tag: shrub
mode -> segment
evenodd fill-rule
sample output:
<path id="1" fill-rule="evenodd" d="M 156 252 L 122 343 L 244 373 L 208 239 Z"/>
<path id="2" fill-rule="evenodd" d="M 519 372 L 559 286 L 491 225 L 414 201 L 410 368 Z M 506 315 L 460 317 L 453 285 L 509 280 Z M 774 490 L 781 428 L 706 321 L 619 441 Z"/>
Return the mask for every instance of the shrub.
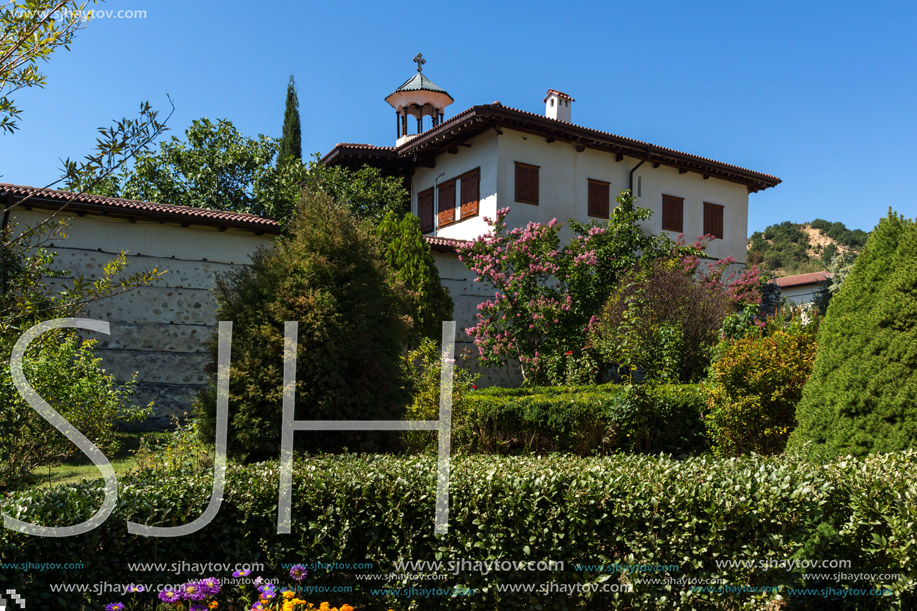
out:
<path id="1" fill-rule="evenodd" d="M 727 340 L 718 348 L 719 355 L 712 365 L 706 423 L 715 454 L 723 456 L 733 456 L 751 452 L 766 454 L 780 453 L 784 450 L 788 436 L 796 425 L 796 407 L 815 358 L 815 324 L 805 325 L 794 319 L 785 329 L 781 318 L 775 317 L 764 330 L 755 326 L 748 328 L 747 335 L 734 340 Z"/>
<path id="2" fill-rule="evenodd" d="M 441 370 L 442 356 L 439 343 L 424 337 L 417 348 L 408 352 L 402 360 L 406 384 L 405 393 L 413 398 L 407 410 L 409 420 L 438 420 L 440 411 Z M 476 388 L 474 383 L 478 376 L 456 362 L 453 366 L 452 406 L 454 412 L 461 412 L 469 392 Z M 436 446 L 437 438 L 427 431 L 412 431 L 405 433 L 406 444 L 409 449 L 418 450 Z M 463 362 L 468 362 L 471 353 L 466 349 L 460 356 Z"/>
<path id="3" fill-rule="evenodd" d="M 74 334 L 49 334 L 36 340 L 23 358 L 24 374 L 36 392 L 77 430 L 107 453 L 117 452 L 120 441 L 112 432 L 115 422 L 139 420 L 149 415 L 151 408 L 139 408 L 129 400 L 136 382 L 133 378 L 125 384 L 120 384 L 102 369 L 101 362 L 92 352 L 95 341 L 81 341 Z M 0 488 L 20 485 L 36 467 L 58 463 L 77 454 L 80 449 L 53 427 L 34 409 L 23 400 L 14 386 L 8 363 L 0 368 Z"/>
<path id="4" fill-rule="evenodd" d="M 635 273 L 631 282 L 621 284 L 609 299 L 593 329 L 592 338 L 596 348 L 608 362 L 617 364 L 619 374 L 628 376 L 630 372 L 639 370 L 643 378 L 671 382 L 691 382 L 702 378 L 709 363 L 709 350 L 718 340 L 718 334 L 723 322 L 734 308 L 730 296 L 720 287 L 694 279 L 690 273 L 677 266 L 674 261 L 658 262 L 642 272 Z"/>
<path id="5" fill-rule="evenodd" d="M 439 273 L 429 247 L 423 240 L 418 217 L 410 213 L 401 216 L 389 211 L 376 228 L 376 234 L 382 243 L 383 259 L 388 269 L 390 283 L 395 290 L 402 292 L 406 303 L 406 313 L 412 320 L 412 346 L 417 346 L 421 337 L 438 341 L 441 337 L 442 322 L 452 320 L 453 303 L 446 288 L 441 283 Z"/>
<path id="6" fill-rule="evenodd" d="M 26 594 L 30 607 L 53 609 L 100 609 L 110 597 L 49 588 L 60 583 L 176 583 L 200 573 L 176 574 L 170 563 L 263 562 L 265 579 L 288 580 L 289 565 L 304 561 L 373 564 L 372 570 L 310 571 L 303 587 L 350 587 L 345 599 L 360 610 L 541 608 L 548 611 L 577 609 L 712 609 L 815 608 L 906 609 L 915 603 L 917 491 L 917 454 L 912 452 L 814 465 L 793 457 L 691 458 L 686 460 L 630 455 L 583 459 L 571 457 L 456 457 L 452 464 L 449 532 L 433 535 L 435 458 L 358 456 L 308 458 L 294 463 L 291 534 L 277 535 L 277 463 L 229 468 L 222 508 L 207 527 L 191 535 L 159 541 L 126 534 L 125 520 L 167 526 L 186 523 L 200 515 L 209 501 L 209 478 L 151 472 L 121 479 L 119 500 L 111 516 L 99 528 L 78 537 L 42 538 L 0 529 L 0 558 L 7 562 L 81 563 L 82 569 L 5 571 L 3 586 Z M 20 492 L 0 500 L 1 512 L 44 525 L 71 524 L 88 518 L 101 503 L 102 485 L 98 482 Z M 844 574 L 900 573 L 901 579 L 858 581 L 842 578 L 830 584 L 838 594 L 828 599 L 782 590 L 782 601 L 773 593 L 699 591 L 676 581 L 718 579 L 731 586 L 811 588 L 803 565 L 781 569 L 764 568 L 770 560 L 851 560 Z M 566 563 L 561 571 L 451 570 L 449 563 L 464 559 L 474 562 L 552 560 Z M 406 572 L 396 564 L 402 561 L 441 562 L 436 583 L 413 576 L 391 582 L 362 580 L 357 576 Z M 476 589 L 474 596 L 398 595 L 390 588 L 451 588 L 459 586 Z M 556 590 L 600 583 L 633 585 L 633 592 L 584 592 L 571 597 Z M 611 573 L 594 567 L 614 565 L 678 565 L 655 573 Z M 543 582 L 554 591 L 501 591 L 498 585 Z M 166 568 L 139 574 L 130 570 L 127 562 L 159 562 Z M 888 587 L 889 596 L 857 595 L 851 588 Z"/>
<path id="7" fill-rule="evenodd" d="M 535 451 L 541 453 L 560 451 L 586 455 L 618 451 L 679 454 L 701 450 L 704 446 L 702 416 L 704 397 L 699 387 L 687 385 L 674 386 L 638 386 L 604 385 L 587 387 L 544 387 L 536 390 L 510 389 L 486 389 L 471 393 L 460 407 L 455 419 L 454 446 L 458 451 L 512 454 Z"/>
<path id="8" fill-rule="evenodd" d="M 497 366 L 519 363 L 526 385 L 559 384 L 571 379 L 594 383 L 599 367 L 581 366 L 583 357 L 589 360 L 587 340 L 589 326 L 618 282 L 638 263 L 672 255 L 672 243 L 666 237 L 645 234 L 639 223 L 652 216 L 650 210 L 637 207 L 629 192 L 623 191 L 609 221 L 585 224 L 571 221 L 572 237 L 562 246 L 560 235 L 562 224 L 553 219 L 545 225 L 530 223 L 524 227 L 509 229 L 506 221 L 510 208 L 498 209 L 496 220 L 485 219 L 493 227 L 491 232 L 474 240 L 469 247 L 459 249 L 459 258 L 484 282 L 494 289 L 494 298 L 479 304 L 478 324 L 466 330 L 478 348 L 482 366 Z"/>
<path id="9" fill-rule="evenodd" d="M 831 301 L 819 335 L 819 350 L 811 380 L 804 390 L 798 413 L 799 427 L 791 440 L 794 447 L 810 441 L 813 456 L 829 456 L 890 451 L 912 447 L 917 443 L 917 272 L 917 223 L 890 212 L 872 232 L 864 250 L 856 259 L 844 283 Z"/>
<path id="10" fill-rule="evenodd" d="M 295 419 L 398 419 L 404 400 L 400 393 L 399 361 L 407 327 L 397 313 L 404 310 L 397 293 L 386 282 L 386 269 L 381 260 L 379 242 L 368 227 L 359 223 L 344 207 L 320 193 L 305 195 L 287 233 L 273 249 L 257 252 L 251 267 L 217 280 L 218 319 L 234 321 L 230 393 L 230 419 L 228 447 L 230 454 L 247 460 L 279 455 L 281 437 L 284 329 L 284 321 L 299 321 Z M 346 435 L 303 433 L 296 434 L 297 447 L 339 451 L 345 446 L 371 448 L 387 437 L 363 432 Z M 196 404 L 204 439 L 213 439 L 215 424 L 215 384 Z"/>

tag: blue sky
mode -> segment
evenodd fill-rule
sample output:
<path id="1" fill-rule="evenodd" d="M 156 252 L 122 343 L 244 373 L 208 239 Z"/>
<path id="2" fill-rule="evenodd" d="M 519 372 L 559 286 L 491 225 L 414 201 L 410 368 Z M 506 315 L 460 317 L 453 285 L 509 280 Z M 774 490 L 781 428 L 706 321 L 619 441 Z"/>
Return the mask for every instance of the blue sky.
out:
<path id="1" fill-rule="evenodd" d="M 573 122 L 780 176 L 782 185 L 750 196 L 749 233 L 780 221 L 840 220 L 852 228 L 871 229 L 890 207 L 912 218 L 917 215 L 913 182 L 917 176 L 917 4 L 905 2 L 562 2 L 383 3 L 379 2 L 192 2 L 132 0 L 101 3 L 100 10 L 146 10 L 143 19 L 95 19 L 80 33 L 69 51 L 58 51 L 45 66 L 48 87 L 18 93 L 16 100 L 24 112 L 18 133 L 0 136 L 0 181 L 43 186 L 57 178 L 63 157 L 80 158 L 92 149 L 97 128 L 134 113 L 143 99 L 165 109 L 167 92 L 177 104 L 168 135 L 180 135 L 196 117 L 229 118 L 243 134 L 280 136 L 287 75 L 295 74 L 301 103 L 304 153 L 327 152 L 336 142 L 394 143 L 394 112 L 382 99 L 415 71 L 411 59 L 419 51 L 428 59 L 424 72 L 456 99 L 446 117 L 473 105 L 499 100 L 506 105 L 542 114 L 544 91 L 553 87 L 576 97 Z"/>

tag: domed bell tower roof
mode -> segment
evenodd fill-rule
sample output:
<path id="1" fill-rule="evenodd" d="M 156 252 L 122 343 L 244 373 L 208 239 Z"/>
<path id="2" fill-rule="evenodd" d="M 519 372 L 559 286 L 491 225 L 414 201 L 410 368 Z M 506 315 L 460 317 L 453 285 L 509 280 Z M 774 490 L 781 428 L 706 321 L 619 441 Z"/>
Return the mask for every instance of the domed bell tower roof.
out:
<path id="1" fill-rule="evenodd" d="M 384 99 L 396 110 L 397 124 L 397 144 L 400 145 L 423 131 L 423 119 L 426 115 L 431 117 L 432 128 L 443 122 L 444 108 L 455 101 L 445 90 L 438 86 L 422 73 L 425 61 L 419 52 L 413 61 L 417 63 L 417 73 L 413 75 Z M 408 115 L 415 117 L 417 121 L 417 130 L 415 134 L 408 135 Z"/>

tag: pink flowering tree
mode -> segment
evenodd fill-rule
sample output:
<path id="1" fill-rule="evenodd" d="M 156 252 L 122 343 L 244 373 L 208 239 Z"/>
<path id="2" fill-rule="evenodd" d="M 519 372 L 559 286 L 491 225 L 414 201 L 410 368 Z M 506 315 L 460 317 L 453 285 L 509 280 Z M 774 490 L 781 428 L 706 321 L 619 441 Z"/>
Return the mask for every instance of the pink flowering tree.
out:
<path id="1" fill-rule="evenodd" d="M 695 248 L 675 244 L 668 238 L 646 234 L 637 223 L 651 217 L 651 211 L 636 207 L 629 191 L 620 194 L 609 221 L 569 222 L 571 237 L 564 244 L 561 235 L 562 224 L 555 219 L 546 224 L 530 223 L 525 227 L 509 229 L 506 222 L 509 208 L 498 209 L 496 219 L 484 219 L 492 228 L 491 232 L 474 240 L 468 247 L 459 249 L 459 259 L 477 275 L 476 282 L 482 282 L 494 288 L 494 297 L 478 305 L 477 324 L 465 331 L 474 339 L 483 366 L 501 366 L 511 362 L 519 363 L 526 385 L 594 382 L 598 372 L 598 360 L 589 343 L 589 331 L 610 294 L 629 270 L 655 259 L 672 257 L 673 250 L 685 257 L 702 254 Z"/>

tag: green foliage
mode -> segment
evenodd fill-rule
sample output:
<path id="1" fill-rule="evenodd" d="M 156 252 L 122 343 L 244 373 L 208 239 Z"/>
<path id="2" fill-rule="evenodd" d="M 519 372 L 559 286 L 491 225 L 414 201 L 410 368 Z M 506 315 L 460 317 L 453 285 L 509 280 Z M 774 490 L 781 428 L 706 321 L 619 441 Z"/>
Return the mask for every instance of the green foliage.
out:
<path id="1" fill-rule="evenodd" d="M 135 454 L 136 461 L 140 468 L 152 471 L 186 473 L 205 475 L 213 468 L 214 456 L 214 447 L 202 439 L 199 423 L 193 419 L 185 423 L 180 422 L 178 418 L 172 417 L 172 430 L 164 434 L 164 438 L 158 438 L 151 441 L 145 436 L 140 439 L 140 445 Z"/>
<path id="2" fill-rule="evenodd" d="M 416 345 L 420 338 L 440 339 L 442 322 L 452 320 L 453 303 L 447 290 L 440 281 L 439 273 L 429 247 L 423 240 L 418 217 L 409 213 L 401 217 L 389 210 L 375 230 L 382 245 L 384 263 L 388 267 L 390 283 L 394 289 L 402 292 L 407 304 L 407 314 L 412 320 L 412 345 Z"/>
<path id="3" fill-rule="evenodd" d="M 299 183 L 306 172 L 299 159 L 285 158 L 274 164 L 278 149 L 278 141 L 260 134 L 257 138 L 244 137 L 229 120 L 221 119 L 214 123 L 206 118 L 193 121 L 185 133 L 186 140 L 182 141 L 174 136 L 167 142 L 161 142 L 158 151 L 138 153 L 132 168 L 125 170 L 103 189 L 95 189 L 100 194 L 179 205 L 256 214 L 280 220 L 287 220 L 299 198 L 300 192 Z"/>
<path id="4" fill-rule="evenodd" d="M 621 283 L 610 297 L 592 330 L 592 342 L 607 362 L 617 364 L 619 376 L 630 378 L 633 372 L 639 371 L 641 379 L 668 382 L 691 382 L 701 379 L 705 374 L 711 347 L 719 340 L 719 331 L 724 321 L 733 309 L 732 299 L 721 287 L 696 279 L 670 259 L 633 272 L 628 282 Z"/>
<path id="5" fill-rule="evenodd" d="M 277 535 L 277 463 L 229 467 L 222 508 L 206 528 L 155 547 L 149 539 L 126 534 L 125 521 L 172 527 L 196 519 L 209 502 L 210 478 L 153 472 L 122 478 L 118 503 L 112 515 L 96 530 L 81 536 L 54 540 L 0 529 L 0 555 L 6 562 L 81 562 L 83 570 L 8 571 L 3 585 L 28 594 L 29 607 L 53 609 L 99 609 L 112 599 L 74 592 L 50 591 L 58 583 L 134 583 L 138 578 L 127 562 L 265 562 L 261 577 L 287 583 L 281 562 L 373 563 L 372 576 L 397 572 L 397 561 L 437 561 L 552 560 L 565 562 L 563 571 L 449 571 L 446 564 L 436 582 L 409 577 L 395 587 L 476 588 L 475 596 L 372 594 L 381 582 L 365 583 L 351 570 L 311 571 L 303 585 L 318 587 L 352 586 L 346 596 L 359 609 L 544 609 L 612 609 L 748 611 L 770 608 L 847 608 L 868 611 L 909 608 L 915 603 L 917 492 L 917 454 L 910 452 L 812 465 L 795 457 L 693 458 L 682 460 L 636 454 L 583 459 L 571 457 L 455 457 L 452 462 L 449 531 L 440 537 L 433 534 L 435 457 L 310 457 L 293 465 L 292 534 Z M 840 595 L 834 600 L 783 591 L 779 600 L 775 593 L 693 591 L 687 586 L 659 581 L 683 579 L 720 579 L 729 586 L 815 587 L 803 577 L 811 568 L 766 569 L 763 564 L 786 560 L 850 560 L 844 574 L 901 573 L 897 581 L 839 579 L 829 585 L 835 589 L 888 587 L 891 596 Z M 49 525 L 71 524 L 90 517 L 102 501 L 100 482 L 21 492 L 0 500 L 0 510 L 19 519 Z M 497 589 L 500 584 L 547 583 L 554 587 L 616 582 L 633 584 L 633 592 L 597 592 L 574 596 Z M 575 565 L 678 565 L 678 570 L 654 573 L 604 573 Z M 145 571 L 142 581 L 153 584 L 175 583 L 192 574 Z M 717 566 L 724 559 L 738 564 Z"/>
<path id="6" fill-rule="evenodd" d="M 18 128 L 17 122 L 21 113 L 11 96 L 17 91 L 35 87 L 44 87 L 47 78 L 39 71 L 40 62 L 47 61 L 57 48 L 68 48 L 76 32 L 84 26 L 83 11 L 88 3 L 79 1 L 35 0 L 20 0 L 4 3 L 0 8 L 0 131 L 11 132 Z"/>
<path id="7" fill-rule="evenodd" d="M 589 344 L 589 329 L 614 289 L 636 268 L 681 252 L 698 253 L 696 249 L 677 246 L 665 237 L 645 233 L 639 224 L 651 216 L 651 210 L 637 207 L 634 199 L 627 190 L 620 194 L 609 221 L 593 221 L 587 224 L 569 221 L 572 236 L 567 242 L 560 237 L 562 225 L 553 219 L 545 225 L 534 223 L 510 229 L 506 221 L 510 208 L 498 209 L 496 218 L 488 221 L 493 230 L 459 251 L 459 257 L 480 281 L 494 289 L 494 298 L 479 305 L 476 325 L 466 330 L 478 347 L 481 364 L 488 367 L 519 364 L 526 385 L 555 384 L 570 381 L 594 382 L 600 370 L 598 357 Z"/>
<path id="8" fill-rule="evenodd" d="M 676 454 L 699 451 L 704 446 L 702 416 L 704 396 L 699 387 L 690 385 L 602 385 L 581 387 L 540 387 L 533 389 L 509 389 L 489 388 L 471 393 L 455 413 L 454 447 L 459 451 L 511 454 L 534 451 L 541 453 L 560 451 L 586 455 L 619 451 L 652 453 L 665 452 Z"/>
<path id="9" fill-rule="evenodd" d="M 864 250 L 857 258 L 846 280 L 832 300 L 818 336 L 819 350 L 811 380 L 805 388 L 798 412 L 799 426 L 791 441 L 794 446 L 809 442 L 815 456 L 857 455 L 909 448 L 917 444 L 917 270 L 917 223 L 890 212 L 872 232 Z"/>
<path id="10" fill-rule="evenodd" d="M 787 221 L 767 227 L 764 232 L 754 232 L 749 240 L 748 253 L 748 262 L 759 264 L 764 271 L 780 271 L 782 275 L 790 275 L 821 271 L 828 267 L 833 258 L 841 251 L 856 254 L 865 245 L 868 234 L 860 229 L 850 230 L 840 222 L 831 223 L 822 219 L 817 219 L 808 225 L 835 241 L 822 248 L 820 245 L 810 245 L 807 234 L 803 230 L 804 225 Z M 816 255 L 811 257 L 808 250 L 814 250 Z"/>
<path id="11" fill-rule="evenodd" d="M 823 219 L 815 219 L 811 224 L 812 227 L 819 230 L 824 234 L 833 239 L 841 245 L 849 247 L 858 250 L 865 246 L 869 234 L 860 229 L 850 230 L 842 222 L 835 222 L 831 223 Z"/>
<path id="12" fill-rule="evenodd" d="M 380 223 L 389 211 L 400 217 L 410 211 L 410 196 L 401 178 L 383 175 L 380 169 L 365 165 L 361 169 L 354 170 L 340 166 L 326 166 L 321 163 L 317 153 L 310 163 L 303 179 L 303 186 L 306 190 L 323 192 L 336 201 L 346 205 L 353 215 L 374 225 Z"/>
<path id="13" fill-rule="evenodd" d="M 279 144 L 277 157 L 279 162 L 291 158 L 302 161 L 301 132 L 298 97 L 293 76 L 291 75 L 289 80 L 286 97 L 282 135 Z"/>
<path id="14" fill-rule="evenodd" d="M 417 348 L 408 352 L 402 359 L 403 376 L 406 394 L 413 398 L 407 409 L 408 420 L 439 420 L 440 402 L 442 354 L 440 352 L 440 342 L 425 337 L 421 339 Z M 452 407 L 454 412 L 461 412 L 468 395 L 476 387 L 474 383 L 478 376 L 468 371 L 467 364 L 470 358 L 470 352 L 466 351 L 460 355 L 461 363 L 457 359 L 453 366 Z M 407 449 L 418 450 L 437 446 L 437 438 L 429 432 L 421 431 L 405 433 Z"/>
<path id="15" fill-rule="evenodd" d="M 284 321 L 299 321 L 296 397 L 296 419 L 396 419 L 401 405 L 399 372 L 400 352 L 406 338 L 406 328 L 398 313 L 405 310 L 398 294 L 389 286 L 378 239 L 343 206 L 321 193 L 305 194 L 287 234 L 270 250 L 258 251 L 251 267 L 217 279 L 218 320 L 235 321 L 230 386 L 231 421 L 229 429 L 229 453 L 249 460 L 276 456 L 280 448 Z M 351 447 L 374 447 L 374 435 L 357 433 L 348 435 L 303 433 L 296 434 L 299 447 L 339 451 L 345 443 Z M 204 437 L 212 440 L 215 420 L 214 388 L 197 405 Z"/>
<path id="16" fill-rule="evenodd" d="M 34 341 L 23 360 L 25 376 L 36 392 L 77 430 L 107 453 L 118 451 L 119 439 L 112 433 L 115 420 L 128 421 L 143 419 L 151 412 L 149 407 L 142 409 L 132 404 L 130 399 L 135 383 L 133 378 L 125 384 L 120 384 L 102 368 L 101 360 L 93 355 L 92 348 L 95 342 L 82 342 L 73 333 L 50 333 Z M 77 454 L 80 449 L 53 427 L 23 400 L 14 386 L 9 364 L 0 367 L 0 488 L 14 487 L 23 483 L 35 467 L 56 464 Z"/>
<path id="17" fill-rule="evenodd" d="M 719 456 L 734 456 L 752 452 L 771 454 L 783 452 L 789 435 L 796 425 L 796 407 L 815 360 L 817 320 L 813 320 L 806 324 L 796 315 L 791 314 L 788 322 L 781 316 L 773 317 L 764 328 L 754 325 L 745 327 L 744 335 L 737 338 L 724 340 L 712 365 L 709 385 L 708 410 L 705 420 L 714 451 Z"/>

